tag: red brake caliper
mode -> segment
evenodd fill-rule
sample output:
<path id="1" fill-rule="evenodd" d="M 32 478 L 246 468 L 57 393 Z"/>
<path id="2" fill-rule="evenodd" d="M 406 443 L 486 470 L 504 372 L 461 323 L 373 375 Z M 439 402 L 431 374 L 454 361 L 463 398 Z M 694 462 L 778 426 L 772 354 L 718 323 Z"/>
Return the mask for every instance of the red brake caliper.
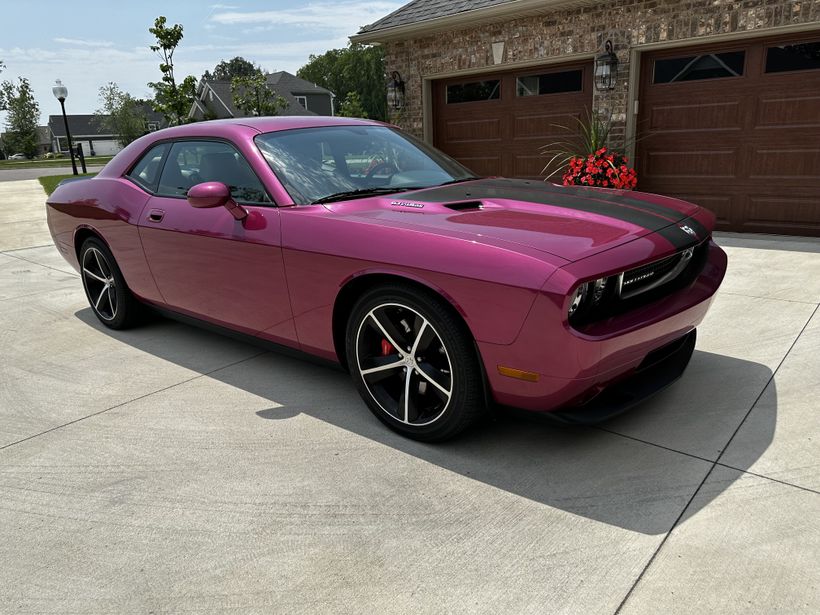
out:
<path id="1" fill-rule="evenodd" d="M 391 343 L 386 339 L 382 339 L 381 344 L 381 352 L 382 356 L 388 356 L 394 353 L 394 349 Z"/>

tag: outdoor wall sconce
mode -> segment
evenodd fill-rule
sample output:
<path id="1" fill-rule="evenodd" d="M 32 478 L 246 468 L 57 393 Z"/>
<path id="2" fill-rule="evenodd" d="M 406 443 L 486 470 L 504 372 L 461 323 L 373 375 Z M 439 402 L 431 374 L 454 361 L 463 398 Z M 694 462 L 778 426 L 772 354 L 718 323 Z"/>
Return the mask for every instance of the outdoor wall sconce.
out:
<path id="1" fill-rule="evenodd" d="M 388 106 L 395 110 L 400 110 L 404 108 L 405 102 L 405 83 L 402 79 L 400 73 L 397 71 L 392 71 L 387 86 L 387 92 Z"/>
<path id="2" fill-rule="evenodd" d="M 605 51 L 596 57 L 595 64 L 595 82 L 597 90 L 613 90 L 616 84 L 617 74 L 618 59 L 613 50 L 613 46 L 611 40 L 605 41 Z"/>

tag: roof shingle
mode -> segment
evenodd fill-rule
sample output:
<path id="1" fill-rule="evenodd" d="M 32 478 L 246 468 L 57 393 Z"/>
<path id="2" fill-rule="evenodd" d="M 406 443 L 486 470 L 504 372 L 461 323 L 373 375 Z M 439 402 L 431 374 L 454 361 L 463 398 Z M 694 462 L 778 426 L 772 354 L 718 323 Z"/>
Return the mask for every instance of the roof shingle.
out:
<path id="1" fill-rule="evenodd" d="M 460 13 L 507 3 L 515 1 L 516 0 L 414 0 L 379 20 L 360 29 L 360 33 L 372 32 L 389 28 L 407 25 L 438 18 L 451 16 Z"/>

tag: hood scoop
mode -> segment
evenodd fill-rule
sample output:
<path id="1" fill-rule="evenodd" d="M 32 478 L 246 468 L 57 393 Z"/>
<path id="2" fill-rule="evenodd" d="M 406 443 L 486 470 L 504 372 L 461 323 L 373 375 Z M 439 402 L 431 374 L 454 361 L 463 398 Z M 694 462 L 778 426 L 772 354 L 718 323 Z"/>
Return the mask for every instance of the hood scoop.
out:
<path id="1" fill-rule="evenodd" d="M 446 203 L 442 205 L 450 210 L 457 211 L 475 211 L 483 209 L 485 207 L 481 201 L 463 201 L 461 202 Z"/>

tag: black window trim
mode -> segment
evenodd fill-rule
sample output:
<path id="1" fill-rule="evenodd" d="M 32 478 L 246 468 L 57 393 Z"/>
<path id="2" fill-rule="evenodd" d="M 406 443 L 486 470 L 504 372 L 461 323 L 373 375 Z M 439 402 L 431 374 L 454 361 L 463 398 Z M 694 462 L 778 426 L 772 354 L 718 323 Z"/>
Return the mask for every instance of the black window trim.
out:
<path id="1" fill-rule="evenodd" d="M 445 106 L 480 103 L 491 103 L 503 100 L 503 75 L 499 74 L 493 75 L 484 75 L 478 74 L 467 80 L 461 80 L 444 84 L 444 102 Z M 496 89 L 498 96 L 494 98 L 481 99 L 455 102 L 449 102 L 449 88 L 452 86 L 464 86 L 469 84 L 486 82 L 488 81 L 497 81 L 498 85 Z"/>
<path id="2" fill-rule="evenodd" d="M 748 47 L 739 48 L 731 47 L 732 48 L 718 50 L 695 52 L 693 61 L 704 55 L 715 55 L 721 53 L 743 52 L 744 56 L 743 61 L 743 69 L 741 73 L 737 75 L 682 81 L 670 81 L 659 83 L 655 82 L 656 65 L 658 61 L 663 61 L 688 57 L 682 53 L 672 54 L 652 58 L 652 65 L 649 86 L 673 86 L 683 84 L 690 84 L 696 82 L 705 81 L 710 82 L 743 78 L 748 76 Z M 681 48 L 679 51 L 684 52 L 685 48 Z"/>
<path id="3" fill-rule="evenodd" d="M 818 39 L 801 40 L 796 41 L 780 42 L 770 42 L 765 44 L 763 50 L 764 51 L 761 65 L 762 74 L 769 78 L 778 75 L 792 75 L 820 69 L 819 67 L 804 69 L 797 69 L 782 71 L 767 71 L 768 56 L 769 52 L 772 48 L 797 45 L 801 44 L 820 43 Z"/>
<path id="4" fill-rule="evenodd" d="M 523 73 L 514 74 L 516 99 L 531 99 L 543 96 L 583 93 L 585 85 L 585 66 L 569 67 L 565 67 L 548 70 L 543 69 L 536 71 L 530 71 Z M 573 72 L 581 72 L 580 88 L 576 90 L 570 90 L 557 92 L 553 92 L 541 94 L 523 95 L 518 94 L 518 85 L 519 79 L 529 77 L 539 77 L 547 75 L 565 73 L 570 73 Z"/>
<path id="5" fill-rule="evenodd" d="M 237 201 L 241 205 L 261 207 L 279 207 L 267 187 L 234 142 L 224 137 L 193 136 L 189 137 L 172 137 L 156 140 L 147 146 L 121 176 L 145 192 L 156 197 L 186 200 L 187 196 L 169 195 L 161 194 L 157 191 L 152 191 L 135 181 L 130 175 L 133 170 L 150 150 L 159 145 L 168 143 L 171 147 L 163 158 L 159 173 L 158 179 L 161 179 L 171 149 L 175 143 L 196 141 L 219 142 L 229 145 L 240 155 L 248 166 L 251 172 L 260 184 L 270 200 L 270 203 Z"/>

